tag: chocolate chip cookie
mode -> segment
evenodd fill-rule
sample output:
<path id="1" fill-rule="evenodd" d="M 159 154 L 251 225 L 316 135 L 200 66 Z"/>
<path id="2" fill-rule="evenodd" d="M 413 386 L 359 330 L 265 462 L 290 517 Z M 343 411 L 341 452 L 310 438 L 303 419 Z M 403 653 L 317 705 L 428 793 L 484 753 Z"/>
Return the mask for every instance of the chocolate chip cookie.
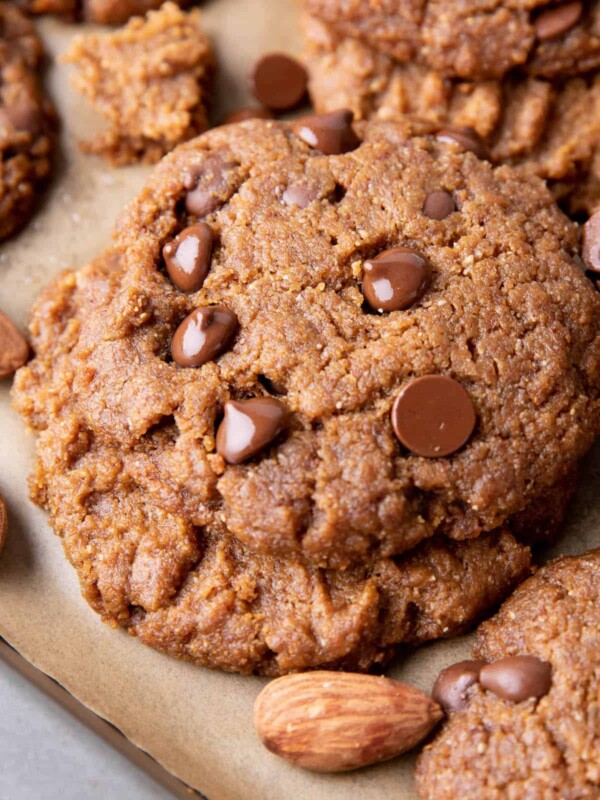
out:
<path id="1" fill-rule="evenodd" d="M 600 67 L 600 4 L 594 0 L 590 2 L 542 0 L 515 0 L 509 3 L 498 0 L 483 3 L 479 0 L 304 0 L 305 7 L 311 14 L 333 26 L 337 34 L 361 40 L 378 51 L 390 55 L 399 63 L 418 63 L 447 77 L 475 80 L 498 79 L 517 66 L 532 75 L 549 77 L 579 74 Z"/>
<path id="2" fill-rule="evenodd" d="M 358 119 L 397 119 L 414 116 L 426 120 L 435 128 L 452 127 L 473 129 L 483 141 L 489 158 L 498 163 L 507 163 L 548 180 L 558 198 L 563 198 L 570 213 L 591 213 L 600 202 L 600 79 L 592 72 L 571 77 L 567 70 L 550 81 L 544 74 L 511 72 L 501 80 L 462 80 L 448 77 L 425 64 L 400 60 L 361 37 L 341 35 L 337 27 L 314 17 L 307 17 L 304 22 L 306 35 L 305 58 L 310 75 L 310 93 L 315 106 L 321 113 L 341 107 L 349 107 Z"/>
<path id="3" fill-rule="evenodd" d="M 15 377 L 15 407 L 41 432 L 32 492 L 49 511 L 89 602 L 107 619 L 123 624 L 151 645 L 206 665 L 268 673 L 335 664 L 360 669 L 385 659 L 396 646 L 462 631 L 525 575 L 531 562 L 528 542 L 554 535 L 573 487 L 573 467 L 599 430 L 600 299 L 572 259 L 577 247 L 576 227 L 559 212 L 545 187 L 433 137 L 409 138 L 401 126 L 379 123 L 355 132 L 347 112 L 286 123 L 251 121 L 216 129 L 169 154 L 119 220 L 115 250 L 81 273 L 69 273 L 47 290 L 34 312 L 31 331 L 37 358 Z"/>
<path id="4" fill-rule="evenodd" d="M 496 616 L 480 627 L 473 655 L 480 662 L 465 694 L 464 706 L 454 712 L 436 739 L 421 755 L 417 770 L 417 786 L 422 800 L 500 800 L 506 798 L 597 798 L 600 794 L 600 720 L 598 716 L 598 677 L 600 670 L 600 550 L 584 556 L 560 559 L 543 568 L 519 588 Z M 444 693 L 449 698 L 448 685 Z"/>
<path id="5" fill-rule="evenodd" d="M 150 10 L 157 9 L 163 4 L 164 0 L 17 0 L 17 5 L 30 14 L 53 14 L 72 19 L 80 19 L 87 22 L 117 25 L 126 22 L 130 17 L 145 14 Z M 174 0 L 179 6 L 184 7 L 190 4 L 189 0 Z"/>
<path id="6" fill-rule="evenodd" d="M 214 68 L 214 58 L 211 45 L 203 30 L 200 10 L 185 12 L 170 1 L 159 10 L 149 12 L 146 18 L 134 18 L 123 28 L 109 34 L 93 34 L 77 37 L 61 60 L 76 66 L 73 83 L 86 97 L 97 111 L 107 119 L 110 126 L 91 141 L 81 144 L 85 151 L 102 155 L 114 164 L 121 165 L 137 161 L 155 162 L 180 143 L 196 136 L 208 127 L 207 109 Z"/>
<path id="7" fill-rule="evenodd" d="M 40 190 L 51 170 L 55 128 L 55 115 L 51 105 L 44 95 L 39 80 L 39 72 L 43 56 L 42 46 L 31 24 L 12 3 L 4 2 L 0 4 L 0 74 L 2 79 L 0 89 L 0 152 L 1 156 L 0 197 L 0 239 L 6 238 L 21 228 L 30 217 L 40 194 Z"/>

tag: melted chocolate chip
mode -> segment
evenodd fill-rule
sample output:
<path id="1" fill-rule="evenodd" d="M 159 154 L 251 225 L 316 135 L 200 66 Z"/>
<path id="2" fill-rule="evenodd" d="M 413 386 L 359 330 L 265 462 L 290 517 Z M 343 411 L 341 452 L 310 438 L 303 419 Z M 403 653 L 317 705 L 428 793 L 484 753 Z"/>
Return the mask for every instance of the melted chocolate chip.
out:
<path id="1" fill-rule="evenodd" d="M 327 155 L 341 154 L 353 150 L 359 146 L 360 142 L 352 127 L 353 112 L 347 109 L 342 109 L 333 112 L 305 117 L 294 123 L 293 129 L 297 136 L 311 147 L 318 150 Z"/>
<path id="2" fill-rule="evenodd" d="M 455 127 L 451 128 L 445 128 L 438 131 L 436 135 L 436 140 L 447 143 L 453 143 L 459 146 L 461 150 L 473 152 L 479 158 L 487 158 L 487 150 L 482 140 L 474 129 L 470 127 Z"/>
<path id="3" fill-rule="evenodd" d="M 531 698 L 539 698 L 550 692 L 552 671 L 550 664 L 534 656 L 512 656 L 497 661 L 482 668 L 480 674 L 481 687 L 492 692 L 502 699 L 518 703 Z"/>
<path id="4" fill-rule="evenodd" d="M 233 124 L 253 119 L 272 120 L 273 116 L 269 109 L 261 108 L 243 107 L 229 112 L 223 119 L 222 124 Z"/>
<path id="5" fill-rule="evenodd" d="M 431 267 L 427 259 L 415 251 L 405 248 L 394 248 L 383 252 L 373 259 L 365 262 L 363 272 L 362 292 L 368 304 L 375 310 L 382 312 L 407 309 L 422 297 L 431 281 Z"/>
<path id="6" fill-rule="evenodd" d="M 426 457 L 443 457 L 458 451 L 471 436 L 476 422 L 475 412 L 470 397 L 462 385 L 450 377 L 439 375 L 427 375 L 412 380 L 401 389 L 394 403 L 391 416 L 394 432 L 402 444 L 415 454 Z"/>
<path id="7" fill-rule="evenodd" d="M 208 273 L 212 253 L 213 235 L 211 227 L 206 222 L 199 222 L 182 231 L 174 240 L 166 244 L 163 250 L 163 256 L 169 276 L 176 287 L 184 292 L 195 292 L 201 288 Z"/>
<path id="8" fill-rule="evenodd" d="M 581 248 L 581 256 L 587 270 L 596 273 L 600 273 L 600 211 L 592 215 L 583 226 Z"/>
<path id="9" fill-rule="evenodd" d="M 227 349 L 238 330 L 239 324 L 234 312 L 223 306 L 209 306 L 197 308 L 187 316 L 179 326 L 174 335 L 171 346 L 172 359 L 182 367 L 198 367 L 209 361 L 213 360 Z"/>
<path id="10" fill-rule="evenodd" d="M 282 111 L 291 109 L 298 105 L 305 97 L 307 89 L 308 77 L 305 69 L 297 60 L 283 53 L 274 53 L 265 55 L 256 62 L 250 76 L 250 89 L 259 102 L 271 109 Z"/>
<path id="11" fill-rule="evenodd" d="M 459 662 L 441 671 L 432 689 L 432 697 L 444 710 L 447 714 L 464 709 L 468 703 L 468 690 L 479 682 L 479 675 L 485 661 L 476 661 L 468 660 Z"/>
<path id="12" fill-rule="evenodd" d="M 186 196 L 186 208 L 189 213 L 198 217 L 203 217 L 213 212 L 229 198 L 235 189 L 228 184 L 227 173 L 235 166 L 225 161 L 218 155 L 211 155 L 200 165 L 196 165 L 189 170 L 184 183 L 185 188 L 189 190 Z"/>
<path id="13" fill-rule="evenodd" d="M 316 188 L 300 184 L 294 184 L 290 186 L 283 192 L 282 199 L 285 204 L 289 206 L 295 205 L 302 209 L 306 208 L 310 204 L 317 199 L 319 193 Z"/>
<path id="14" fill-rule="evenodd" d="M 437 190 L 429 193 L 425 199 L 422 210 L 424 215 L 431 219 L 440 221 L 444 219 L 452 213 L 456 211 L 456 204 L 451 194 L 445 191 Z"/>
<path id="15" fill-rule="evenodd" d="M 251 458 L 270 444 L 285 428 L 290 414 L 283 403 L 273 398 L 254 398 L 243 401 L 230 401 L 225 404 L 224 417 L 217 431 L 216 444 L 217 452 L 230 464 L 239 464 Z"/>
<path id="16" fill-rule="evenodd" d="M 583 2 L 568 2 L 559 6 L 544 11 L 535 19 L 534 26 L 537 38 L 542 41 L 556 38 L 561 36 L 568 31 L 578 22 L 582 15 L 583 11 Z"/>

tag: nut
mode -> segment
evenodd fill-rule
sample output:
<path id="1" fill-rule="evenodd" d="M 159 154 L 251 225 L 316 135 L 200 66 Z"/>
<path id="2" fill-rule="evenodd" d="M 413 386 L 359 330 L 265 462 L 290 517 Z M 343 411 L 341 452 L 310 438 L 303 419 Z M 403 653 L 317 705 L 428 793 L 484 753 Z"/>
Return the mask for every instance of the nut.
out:
<path id="1" fill-rule="evenodd" d="M 272 752 L 297 766 L 319 772 L 339 772 L 355 769 L 392 758 L 413 748 L 426 737 L 443 715 L 441 708 L 426 694 L 410 685 L 383 677 L 326 671 L 317 671 L 284 676 L 269 683 L 257 698 L 254 708 L 254 723 L 263 744 Z"/>
<path id="2" fill-rule="evenodd" d="M 29 346 L 26 340 L 8 317 L 4 313 L 0 311 L 0 378 L 9 377 L 19 368 L 27 362 L 29 354 Z"/>

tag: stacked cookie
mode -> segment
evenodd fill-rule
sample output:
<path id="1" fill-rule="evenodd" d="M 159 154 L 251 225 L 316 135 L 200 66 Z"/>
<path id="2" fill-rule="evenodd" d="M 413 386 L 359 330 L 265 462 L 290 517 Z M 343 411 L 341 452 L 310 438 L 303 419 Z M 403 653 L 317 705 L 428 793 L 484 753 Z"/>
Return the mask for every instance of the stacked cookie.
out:
<path id="1" fill-rule="evenodd" d="M 576 226 L 559 211 L 544 183 L 505 166 L 495 167 L 449 137 L 420 135 L 412 125 L 374 122 L 353 129 L 351 113 L 337 112 L 288 123 L 256 120 L 218 128 L 168 154 L 119 220 L 114 247 L 82 271 L 61 275 L 38 300 L 31 329 L 37 357 L 17 374 L 13 395 L 17 409 L 40 434 L 31 495 L 46 508 L 81 581 L 84 597 L 106 620 L 120 624 L 149 645 L 206 666 L 272 675 L 321 665 L 364 670 L 387 659 L 397 647 L 464 631 L 529 573 L 532 543 L 554 536 L 574 486 L 576 466 L 600 430 L 600 298 L 575 261 L 579 249 Z"/>
<path id="2" fill-rule="evenodd" d="M 397 119 L 412 115 L 430 121 L 437 129 L 451 126 L 472 128 L 482 139 L 493 162 L 514 164 L 549 181 L 555 193 L 572 215 L 591 213 L 600 203 L 600 79 L 596 74 L 600 61 L 600 5 L 596 2 L 553 2 L 533 0 L 479 2 L 438 0 L 305 0 L 306 61 L 310 71 L 312 100 L 320 112 L 348 106 L 358 118 Z"/>

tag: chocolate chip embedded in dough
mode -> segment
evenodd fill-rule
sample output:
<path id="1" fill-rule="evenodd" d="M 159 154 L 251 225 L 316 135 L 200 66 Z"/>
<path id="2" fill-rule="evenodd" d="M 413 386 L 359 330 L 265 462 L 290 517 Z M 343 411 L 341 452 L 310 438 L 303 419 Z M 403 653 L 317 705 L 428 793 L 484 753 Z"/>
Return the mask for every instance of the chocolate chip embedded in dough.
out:
<path id="1" fill-rule="evenodd" d="M 270 444 L 284 429 L 289 417 L 288 409 L 283 403 L 273 398 L 264 397 L 240 401 L 230 401 L 225 404 L 223 420 L 218 429 L 216 440 L 216 450 L 229 464 L 239 464 L 251 458 Z"/>
<path id="2" fill-rule="evenodd" d="M 432 271 L 429 261 L 419 253 L 407 248 L 394 248 L 382 252 L 376 257 L 365 262 L 363 270 L 362 292 L 368 304 L 375 310 L 382 312 L 407 309 L 422 297 L 430 283 Z"/>
<path id="3" fill-rule="evenodd" d="M 444 710 L 447 714 L 462 710 L 468 705 L 468 691 L 479 682 L 479 674 L 486 662 L 482 661 L 465 660 L 457 663 L 441 671 L 432 689 L 432 697 Z"/>
<path id="4" fill-rule="evenodd" d="M 223 306 L 217 305 L 197 308 L 185 318 L 176 331 L 171 344 L 171 351 L 173 359 L 180 367 L 198 367 L 216 358 L 226 350 L 238 330 L 239 325 L 237 317 L 234 312 Z"/>
<path id="5" fill-rule="evenodd" d="M 341 109 L 330 113 L 314 115 L 302 118 L 293 124 L 293 129 L 297 136 L 311 147 L 327 155 L 335 155 L 345 153 L 355 149 L 359 146 L 360 142 L 352 127 L 353 112 L 347 109 Z"/>
<path id="6" fill-rule="evenodd" d="M 470 437 L 474 429 L 476 420 L 475 413 L 471 399 L 462 385 L 450 377 L 439 375 L 427 375 L 412 380 L 401 389 L 394 403 L 391 416 L 394 432 L 403 445 L 417 455 L 428 457 L 441 457 L 450 455 L 460 449 Z"/>
<path id="7" fill-rule="evenodd" d="M 531 698 L 540 698 L 549 692 L 552 680 L 552 669 L 550 664 L 534 656 L 513 656 L 501 659 L 482 668 L 480 674 L 481 687 L 492 692 L 502 699 L 518 703 Z"/>
<path id="8" fill-rule="evenodd" d="M 437 190 L 429 193 L 425 199 L 422 210 L 424 215 L 431 219 L 441 221 L 457 210 L 456 204 L 451 194 L 442 190 Z"/>
<path id="9" fill-rule="evenodd" d="M 560 37 L 571 29 L 580 19 L 583 13 L 583 2 L 569 2 L 561 5 L 544 11 L 537 16 L 534 23 L 535 32 L 538 40 L 544 41 Z"/>
<path id="10" fill-rule="evenodd" d="M 169 276 L 174 285 L 183 292 L 195 292 L 201 288 L 208 273 L 210 265 L 213 242 L 213 233 L 211 228 L 206 222 L 198 222 L 182 231 L 175 239 L 165 245 L 163 249 L 163 256 Z"/>

